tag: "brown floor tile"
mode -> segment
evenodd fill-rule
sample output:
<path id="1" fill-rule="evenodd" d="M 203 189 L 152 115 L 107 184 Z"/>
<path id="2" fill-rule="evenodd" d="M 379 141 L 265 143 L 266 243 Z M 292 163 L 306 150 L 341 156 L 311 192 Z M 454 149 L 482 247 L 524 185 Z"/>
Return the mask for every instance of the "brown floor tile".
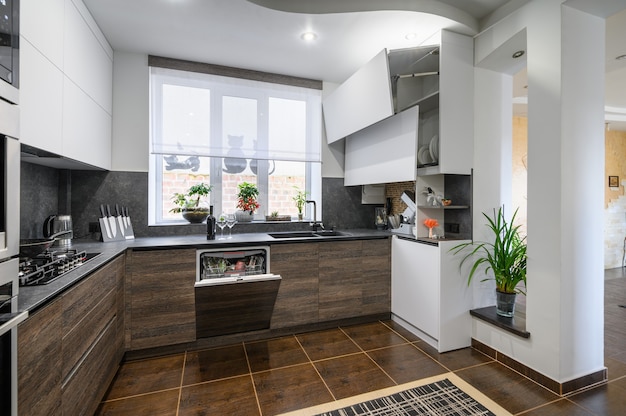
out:
<path id="1" fill-rule="evenodd" d="M 363 353 L 352 355 L 315 362 L 315 366 L 337 400 L 340 399 L 396 385 L 374 362 Z"/>
<path id="2" fill-rule="evenodd" d="M 448 372 L 447 370 L 421 351 L 417 349 L 411 344 L 403 344 L 397 346 L 369 351 L 368 355 L 398 384 L 406 383 L 412 381 Z"/>
<path id="3" fill-rule="evenodd" d="M 308 407 L 332 401 L 332 396 L 311 364 L 307 363 L 300 365 L 257 373 L 252 375 L 263 415 L 273 415 Z"/>
<path id="4" fill-rule="evenodd" d="M 242 375 L 250 373 L 243 345 L 234 345 L 227 347 L 197 351 L 187 353 L 183 381 L 183 385 L 187 385 Z"/>
<path id="5" fill-rule="evenodd" d="M 306 355 L 295 337 L 287 337 L 258 342 L 246 343 L 245 347 L 250 365 L 251 371 L 254 372 L 276 369 L 282 367 L 305 363 L 309 361 Z"/>
<path id="6" fill-rule="evenodd" d="M 130 415 L 137 416 L 176 416 L 180 389 L 176 388 L 171 390 L 163 391 L 117 400 L 110 401 L 101 403 L 94 416 L 126 416 Z"/>
<path id="7" fill-rule="evenodd" d="M 614 380 L 626 376 L 626 362 L 613 358 L 605 358 L 605 363 L 604 363 L 608 370 L 608 380 Z"/>
<path id="8" fill-rule="evenodd" d="M 597 415 L 624 415 L 626 412 L 626 378 L 622 378 L 580 393 L 570 396 L 569 399 L 575 403 Z"/>
<path id="9" fill-rule="evenodd" d="M 299 341 L 311 360 L 315 361 L 348 354 L 358 353 L 361 351 L 349 337 L 339 328 L 329 330 L 296 335 Z"/>
<path id="10" fill-rule="evenodd" d="M 510 412 L 516 414 L 557 400 L 560 397 L 536 383 L 498 363 L 494 362 L 454 372 L 462 378 L 498 404 Z"/>
<path id="11" fill-rule="evenodd" d="M 433 347 L 424 342 L 416 344 L 416 346 L 445 367 L 452 371 L 460 370 L 461 369 L 494 361 L 493 359 L 482 353 L 472 348 L 465 348 L 458 350 L 440 353 Z"/>
<path id="12" fill-rule="evenodd" d="M 106 395 L 106 400 L 114 399 L 163 390 L 180 387 L 184 360 L 183 354 L 123 363 L 117 373 Z"/>
<path id="13" fill-rule="evenodd" d="M 542 406 L 536 409 L 519 414 L 525 416 L 594 416 L 593 414 L 572 402 L 566 399 L 560 399 L 555 402 Z"/>
<path id="14" fill-rule="evenodd" d="M 383 321 L 383 325 L 384 324 L 403 337 L 410 342 L 423 342 L 419 337 L 408 330 L 396 322 L 391 320 L 386 320 L 388 321 Z"/>
<path id="15" fill-rule="evenodd" d="M 197 415 L 208 415 L 251 416 L 260 414 L 250 374 L 225 380 L 221 380 L 183 387 L 181 394 L 180 407 L 178 416 Z"/>
<path id="16" fill-rule="evenodd" d="M 365 324 L 346 327 L 342 327 L 345 333 L 365 351 L 378 348 L 382 348 L 407 342 L 406 340 L 398 335 L 386 326 L 379 322 L 374 322 L 376 323 Z"/>

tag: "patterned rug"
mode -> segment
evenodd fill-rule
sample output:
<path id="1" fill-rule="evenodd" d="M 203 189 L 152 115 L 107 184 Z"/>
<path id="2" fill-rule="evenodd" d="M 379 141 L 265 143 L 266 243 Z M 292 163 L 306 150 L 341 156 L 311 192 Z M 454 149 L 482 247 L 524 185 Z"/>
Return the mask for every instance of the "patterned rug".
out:
<path id="1" fill-rule="evenodd" d="M 509 413 L 468 384 L 453 373 L 448 373 L 443 375 L 358 396 L 300 410 L 286 414 L 292 416 L 300 415 L 331 416 L 390 416 L 413 415 L 456 416 L 484 415 L 488 416 L 511 415 Z"/>

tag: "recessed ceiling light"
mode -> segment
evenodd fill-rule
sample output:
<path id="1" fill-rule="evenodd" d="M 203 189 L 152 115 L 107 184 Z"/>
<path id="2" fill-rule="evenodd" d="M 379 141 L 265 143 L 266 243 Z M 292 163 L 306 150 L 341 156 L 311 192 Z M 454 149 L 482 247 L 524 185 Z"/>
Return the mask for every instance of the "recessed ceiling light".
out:
<path id="1" fill-rule="evenodd" d="M 513 53 L 512 58 L 516 59 L 522 57 L 525 53 L 525 51 L 521 50 L 520 50 Z"/>
<path id="2" fill-rule="evenodd" d="M 405 39 L 410 40 L 414 40 L 417 36 L 417 34 L 415 33 L 409 33 L 405 35 Z"/>
<path id="3" fill-rule="evenodd" d="M 301 34 L 301 39 L 302 39 L 306 41 L 313 41 L 317 39 L 317 34 L 313 32 L 305 32 Z"/>
<path id="4" fill-rule="evenodd" d="M 626 54 L 622 55 L 620 55 L 615 58 L 617 60 L 626 60 Z"/>

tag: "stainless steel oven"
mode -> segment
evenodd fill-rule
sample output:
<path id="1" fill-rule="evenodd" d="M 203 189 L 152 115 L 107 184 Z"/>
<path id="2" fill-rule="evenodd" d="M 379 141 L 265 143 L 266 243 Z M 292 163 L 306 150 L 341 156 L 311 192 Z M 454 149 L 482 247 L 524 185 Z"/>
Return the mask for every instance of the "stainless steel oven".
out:
<path id="1" fill-rule="evenodd" d="M 18 300 L 19 282 L 18 273 L 19 255 L 20 159 L 19 128 L 19 92 L 18 88 L 19 58 L 18 52 L 19 34 L 19 0 L 0 0 L 0 188 L 0 282 L 0 415 L 17 415 L 17 325 L 27 317 L 27 312 L 18 311 Z"/>

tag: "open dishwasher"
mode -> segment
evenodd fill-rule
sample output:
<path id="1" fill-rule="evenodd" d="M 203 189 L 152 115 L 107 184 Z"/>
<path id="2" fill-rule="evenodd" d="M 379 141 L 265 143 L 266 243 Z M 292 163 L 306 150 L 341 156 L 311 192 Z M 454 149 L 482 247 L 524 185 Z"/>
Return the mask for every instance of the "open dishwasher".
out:
<path id="1" fill-rule="evenodd" d="M 282 276 L 270 274 L 269 259 L 270 250 L 268 246 L 220 249 L 201 249 L 196 252 L 197 270 L 195 288 L 196 322 L 196 337 L 201 338 L 269 328 L 272 314 Z"/>

